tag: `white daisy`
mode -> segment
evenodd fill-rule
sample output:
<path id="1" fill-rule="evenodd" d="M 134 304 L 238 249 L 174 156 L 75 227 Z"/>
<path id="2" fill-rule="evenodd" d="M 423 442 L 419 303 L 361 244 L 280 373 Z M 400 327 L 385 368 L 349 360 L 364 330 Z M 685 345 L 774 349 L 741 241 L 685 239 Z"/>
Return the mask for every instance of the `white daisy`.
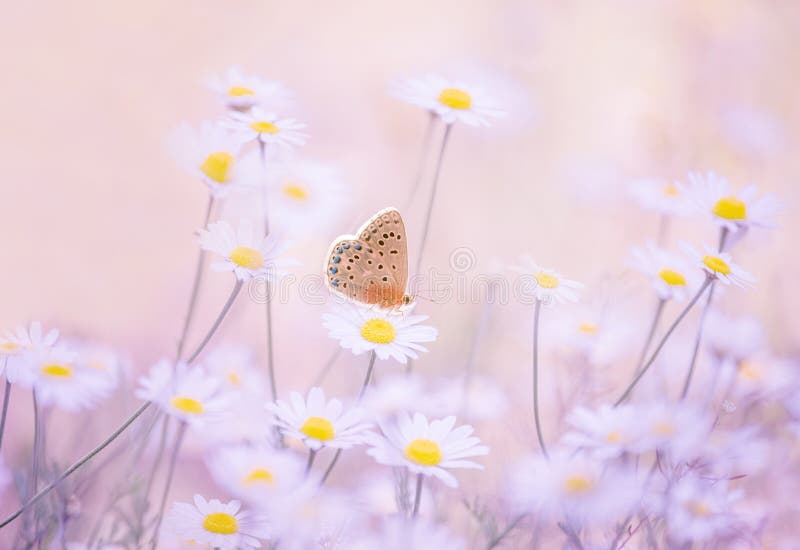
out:
<path id="1" fill-rule="evenodd" d="M 250 220 L 241 219 L 236 231 L 226 220 L 209 224 L 207 229 L 199 231 L 199 243 L 201 248 L 223 256 L 224 260 L 212 263 L 211 268 L 220 271 L 232 271 L 239 280 L 246 280 L 256 277 L 265 277 L 274 283 L 287 273 L 283 267 L 296 263 L 291 260 L 281 259 L 280 255 L 287 245 L 273 234 L 262 238 Z"/>
<path id="2" fill-rule="evenodd" d="M 123 368 L 119 357 L 115 351 L 104 345 L 82 342 L 70 345 L 70 349 L 75 350 L 78 356 L 78 364 L 97 373 L 98 383 L 102 383 L 108 393 L 112 392 L 118 387 L 123 374 L 122 370 Z"/>
<path id="3" fill-rule="evenodd" d="M 175 502 L 165 517 L 162 529 L 166 533 L 182 540 L 191 540 L 198 544 L 221 549 L 261 548 L 260 540 L 268 539 L 265 519 L 242 510 L 240 502 L 235 500 L 225 503 L 215 499 L 208 501 L 200 495 L 194 495 L 194 504 Z"/>
<path id="4" fill-rule="evenodd" d="M 751 227 L 771 228 L 775 227 L 774 221 L 775 215 L 780 211 L 780 203 L 774 195 L 767 195 L 757 198 L 758 191 L 756 185 L 749 185 L 734 193 L 726 178 L 716 175 L 713 171 L 705 174 L 691 173 L 688 177 L 687 198 L 701 214 L 708 216 L 717 224 L 733 232 Z"/>
<path id="5" fill-rule="evenodd" d="M 427 75 L 396 81 L 390 88 L 390 94 L 398 99 L 424 108 L 436 114 L 447 124 L 451 124 L 457 121 L 473 126 L 489 126 L 489 119 L 504 116 L 504 112 L 496 107 L 493 99 L 484 92 L 482 88 L 471 84 L 457 81 L 452 81 L 437 75 Z"/>
<path id="6" fill-rule="evenodd" d="M 749 316 L 741 316 L 733 317 L 712 309 L 708 314 L 704 328 L 703 341 L 706 348 L 710 350 L 712 354 L 718 358 L 739 361 L 745 360 L 766 347 L 767 340 L 763 324 L 757 318 Z"/>
<path id="7" fill-rule="evenodd" d="M 233 111 L 228 118 L 221 123 L 229 129 L 234 137 L 243 144 L 258 141 L 266 147 L 265 152 L 273 156 L 289 152 L 296 147 L 304 145 L 308 137 L 306 133 L 302 132 L 306 125 L 290 118 L 279 118 L 275 113 L 268 113 L 256 107 L 244 112 Z"/>
<path id="8" fill-rule="evenodd" d="M 421 518 L 410 519 L 398 516 L 391 516 L 384 520 L 378 533 L 365 535 L 357 539 L 350 548 L 354 550 L 420 550 L 429 548 L 433 549 L 464 550 L 468 547 L 464 540 L 454 535 L 446 526 L 433 524 Z"/>
<path id="9" fill-rule="evenodd" d="M 274 414 L 276 424 L 284 434 L 303 441 L 308 448 L 315 451 L 323 447 L 346 449 L 363 442 L 365 431 L 370 427 L 370 423 L 364 421 L 365 413 L 362 409 L 354 408 L 344 411 L 342 402 L 337 399 L 326 401 L 323 389 L 316 387 L 310 390 L 306 400 L 297 392 L 291 392 L 289 403 L 280 400 L 266 405 L 267 409 Z"/>
<path id="10" fill-rule="evenodd" d="M 409 358 L 418 358 L 417 352 L 428 351 L 419 343 L 434 342 L 439 332 L 433 327 L 418 324 L 429 317 L 422 315 L 411 315 L 415 304 L 400 310 L 391 310 L 349 302 L 333 303 L 330 313 L 323 314 L 323 325 L 329 332 L 329 336 L 338 340 L 342 348 L 351 350 L 356 356 L 369 351 L 374 351 L 379 359 L 392 358 L 405 365 Z"/>
<path id="11" fill-rule="evenodd" d="M 774 357 L 767 353 L 762 352 L 751 357 L 737 362 L 725 361 L 721 367 L 729 372 L 727 377 L 734 377 L 732 395 L 749 401 L 757 399 L 781 399 L 797 385 L 796 376 L 798 365 L 795 361 Z"/>
<path id="12" fill-rule="evenodd" d="M 598 458 L 605 459 L 615 458 L 631 450 L 631 445 L 636 442 L 639 434 L 640 424 L 636 420 L 634 407 L 626 405 L 615 407 L 606 404 L 595 411 L 584 407 L 578 407 L 571 412 L 567 418 L 567 423 L 574 429 L 563 436 L 562 443 L 578 448 L 585 448 Z"/>
<path id="13" fill-rule="evenodd" d="M 251 502 L 262 502 L 266 499 L 271 498 L 277 493 L 292 490 L 304 480 L 304 463 L 294 454 L 286 451 L 273 449 L 266 446 L 233 445 L 221 448 L 213 453 L 207 461 L 210 470 L 217 483 L 234 494 Z"/>
<path id="14" fill-rule="evenodd" d="M 544 340 L 556 343 L 566 356 L 574 357 L 577 353 L 582 360 L 597 366 L 606 366 L 618 360 L 628 352 L 631 337 L 636 334 L 636 328 L 631 321 L 632 316 L 615 306 L 602 302 L 582 305 L 558 311 L 550 323 L 543 328 Z"/>
<path id="15" fill-rule="evenodd" d="M 512 470 L 508 483 L 508 494 L 513 506 L 521 512 L 542 514 L 550 519 L 559 520 L 565 516 L 571 521 L 583 525 L 605 525 L 620 521 L 635 509 L 641 497 L 641 490 L 634 473 L 614 466 L 604 461 L 590 458 L 583 454 L 556 450 L 548 459 L 541 455 L 532 456 L 519 461 Z"/>
<path id="16" fill-rule="evenodd" d="M 38 349 L 27 351 L 24 356 L 25 366 L 17 381 L 24 386 L 33 388 L 40 404 L 44 407 L 54 406 L 64 411 L 76 411 L 90 409 L 110 394 L 114 387 L 104 373 L 88 367 L 80 361 L 77 354 L 60 347 L 46 349 Z"/>
<path id="17" fill-rule="evenodd" d="M 152 367 L 148 375 L 140 378 L 140 388 L 135 392 L 138 398 L 156 403 L 165 413 L 198 428 L 225 415 L 230 405 L 230 396 L 222 391 L 222 381 L 218 378 L 210 375 L 199 365 L 188 366 L 182 362 L 175 365 L 166 360 L 161 360 Z"/>
<path id="18" fill-rule="evenodd" d="M 682 301 L 686 299 L 690 288 L 695 288 L 699 282 L 696 273 L 681 256 L 676 255 L 658 247 L 652 241 L 644 247 L 632 247 L 630 265 L 646 276 L 649 280 L 656 293 L 661 300 L 668 300 L 673 299 Z"/>
<path id="19" fill-rule="evenodd" d="M 482 465 L 465 458 L 488 455 L 489 447 L 480 444 L 479 437 L 470 437 L 473 432 L 473 427 L 465 424 L 453 430 L 457 419 L 453 416 L 429 422 L 422 413 L 415 413 L 413 418 L 405 412 L 398 416 L 397 423 L 380 423 L 384 437 L 372 434 L 370 438 L 371 448 L 367 451 L 378 463 L 394 466 L 406 467 L 410 472 L 437 477 L 450 487 L 457 487 L 458 483 L 455 477 L 447 470 L 451 468 L 466 468 L 483 469 Z"/>
<path id="20" fill-rule="evenodd" d="M 685 192 L 681 187 L 673 183 L 655 179 L 643 179 L 632 182 L 628 189 L 631 195 L 643 209 L 654 211 L 662 215 L 677 216 L 685 216 L 690 209 Z"/>
<path id="21" fill-rule="evenodd" d="M 702 253 L 698 252 L 695 248 L 683 242 L 683 247 L 686 253 L 693 261 L 693 263 L 699 267 L 711 277 L 727 285 L 733 284 L 740 287 L 753 286 L 756 279 L 749 273 L 744 270 L 734 262 L 730 254 L 722 252 L 717 252 L 714 248 L 707 246 L 703 246 L 704 252 Z"/>
<path id="22" fill-rule="evenodd" d="M 409 412 L 418 409 L 420 403 L 429 401 L 424 392 L 423 381 L 419 376 L 413 373 L 391 374 L 381 377 L 380 381 L 372 385 L 361 403 L 362 407 L 369 412 L 371 418 L 378 419 L 385 419 L 402 412 Z"/>
<path id="23" fill-rule="evenodd" d="M 584 288 L 584 284 L 561 277 L 557 271 L 541 267 L 528 256 L 523 255 L 519 258 L 519 263 L 511 267 L 512 270 L 522 274 L 514 288 L 524 297 L 531 298 L 548 305 L 556 302 L 561 303 L 578 302 L 577 290 Z"/>
<path id="24" fill-rule="evenodd" d="M 209 88 L 217 94 L 223 104 L 228 108 L 239 111 L 245 111 L 256 105 L 270 109 L 284 107 L 291 98 L 291 92 L 281 83 L 243 74 L 239 68 L 234 66 L 227 69 L 223 74 L 210 78 L 207 84 Z"/>
<path id="25" fill-rule="evenodd" d="M 639 436 L 633 445 L 636 451 L 643 453 L 659 450 L 677 461 L 697 454 L 698 449 L 703 446 L 712 428 L 712 419 L 693 405 L 683 402 L 675 403 L 655 402 L 636 405 L 636 412 L 634 416 L 638 425 Z"/>
<path id="26" fill-rule="evenodd" d="M 251 349 L 244 345 L 222 344 L 211 349 L 204 358 L 204 365 L 210 373 L 222 379 L 227 391 L 249 394 L 258 396 L 263 395 L 266 385 L 266 380 L 261 369 L 256 366 L 255 358 Z"/>
<path id="27" fill-rule="evenodd" d="M 232 191 L 247 191 L 252 190 L 249 171 L 241 168 L 238 156 L 242 145 L 228 133 L 222 125 L 205 121 L 197 131 L 185 123 L 177 127 L 172 133 L 169 140 L 169 146 L 181 166 L 206 184 L 214 197 L 223 197 Z"/>
<path id="28" fill-rule="evenodd" d="M 671 539 L 681 542 L 695 542 L 702 543 L 733 534 L 741 522 L 733 510 L 733 505 L 744 496 L 741 491 L 731 491 L 724 480 L 715 481 L 704 479 L 691 474 L 684 477 L 673 486 L 669 492 L 668 501 L 664 511 L 668 532 Z"/>
<path id="29" fill-rule="evenodd" d="M 315 231 L 328 228 L 339 219 L 346 203 L 346 188 L 342 183 L 339 172 L 332 165 L 310 160 L 270 163 L 266 168 L 265 182 L 269 190 L 270 215 L 280 227 L 292 230 L 293 234 L 300 231 L 316 235 Z"/>

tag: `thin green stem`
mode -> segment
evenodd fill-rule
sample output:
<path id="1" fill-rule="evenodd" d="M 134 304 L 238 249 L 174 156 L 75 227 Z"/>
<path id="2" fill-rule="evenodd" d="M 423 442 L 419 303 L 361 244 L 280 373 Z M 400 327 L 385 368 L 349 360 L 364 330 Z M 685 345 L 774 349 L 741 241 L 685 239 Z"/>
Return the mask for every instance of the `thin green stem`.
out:
<path id="1" fill-rule="evenodd" d="M 171 454 L 167 476 L 160 504 L 158 514 L 156 518 L 152 541 L 152 549 L 157 548 L 160 528 L 162 522 L 165 509 L 174 474 L 177 459 L 186 430 L 187 425 L 185 421 L 181 421 Z"/>
<path id="2" fill-rule="evenodd" d="M 412 518 L 416 518 L 420 507 L 422 491 L 423 483 L 423 476 L 422 472 L 417 474 L 416 482 L 415 497 L 414 504 L 412 512 Z"/>
<path id="3" fill-rule="evenodd" d="M 208 333 L 195 351 L 187 360 L 187 364 L 193 363 L 203 350 L 217 330 L 233 304 L 241 289 L 243 284 L 242 280 L 237 279 L 231 293 Z"/>
<path id="4" fill-rule="evenodd" d="M 537 300 L 534 307 L 533 342 L 533 364 L 532 368 L 533 374 L 533 385 L 532 389 L 533 395 L 533 403 L 535 427 L 539 444 L 545 458 L 549 460 L 549 455 L 543 437 L 539 410 L 538 387 L 538 349 L 539 321 L 541 306 L 541 301 Z"/>
<path id="5" fill-rule="evenodd" d="M 120 435 L 143 413 L 150 407 L 151 403 L 147 402 L 138 409 L 116 430 L 100 444 L 78 460 L 53 481 L 41 490 L 34 496 L 23 504 L 19 509 L 0 523 L 0 530 L 13 521 L 29 508 L 34 505 L 67 478 L 104 449 L 116 439 Z"/>
<path id="6" fill-rule="evenodd" d="M 437 160 L 428 204 L 421 238 L 416 260 L 414 275 L 418 274 L 421 266 L 426 245 L 428 238 L 432 213 L 445 152 L 453 124 L 447 124 L 444 133 L 439 153 Z"/>
<path id="7" fill-rule="evenodd" d="M 708 276 L 695 295 L 679 315 L 669 328 L 660 341 L 656 349 L 645 364 L 626 389 L 614 404 L 615 407 L 621 404 L 627 398 L 639 381 L 649 369 L 655 361 L 659 353 L 670 337 L 678 325 L 688 313 L 709 286 L 714 279 Z"/>
<path id="8" fill-rule="evenodd" d="M 434 111 L 430 111 L 423 139 L 416 172 L 413 182 L 406 204 L 406 210 L 410 207 L 413 202 L 422 179 L 433 133 L 437 116 Z"/>
<path id="9" fill-rule="evenodd" d="M 180 359 L 183 353 L 186 339 L 192 322 L 194 318 L 194 313 L 204 272 L 203 268 L 206 254 L 204 249 L 200 248 L 198 255 L 189 303 L 180 336 L 178 341 L 176 355 L 176 360 Z M 210 193 L 203 224 L 203 228 L 206 228 L 209 223 L 215 200 L 213 195 Z"/>

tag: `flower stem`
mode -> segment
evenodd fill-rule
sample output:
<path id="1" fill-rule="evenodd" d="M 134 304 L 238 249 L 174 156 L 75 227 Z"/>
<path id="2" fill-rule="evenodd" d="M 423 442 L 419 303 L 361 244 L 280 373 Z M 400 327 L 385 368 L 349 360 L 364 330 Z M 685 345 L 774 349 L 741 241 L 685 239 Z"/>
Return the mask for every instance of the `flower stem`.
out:
<path id="1" fill-rule="evenodd" d="M 10 396 L 11 384 L 6 378 L 5 383 L 3 401 L 2 409 L 2 413 L 0 413 L 0 451 L 2 448 L 3 436 L 6 422 L 8 409 L 10 401 Z"/>
<path id="2" fill-rule="evenodd" d="M 198 255 L 196 268 L 194 277 L 190 299 L 179 340 L 177 346 L 176 359 L 180 359 L 183 353 L 186 339 L 192 322 L 194 317 L 194 313 L 204 272 L 203 268 L 206 254 L 204 249 L 200 248 Z M 209 193 L 209 198 L 204 220 L 203 227 L 205 228 L 209 223 L 215 200 L 213 195 Z"/>
<path id="3" fill-rule="evenodd" d="M 407 210 L 413 202 L 421 182 L 430 146 L 431 140 L 437 117 L 435 111 L 429 111 L 429 118 L 424 135 L 420 152 L 417 169 L 409 195 L 405 205 Z"/>
<path id="4" fill-rule="evenodd" d="M 421 266 L 424 252 L 428 237 L 433 208 L 437 190 L 440 173 L 447 144 L 449 140 L 449 136 L 452 129 L 453 124 L 446 124 L 439 153 L 436 164 L 432 186 L 422 233 L 415 266 L 414 275 L 418 274 Z"/>
<path id="5" fill-rule="evenodd" d="M 417 474 L 416 483 L 415 498 L 412 513 L 412 518 L 415 518 L 418 514 L 419 509 L 421 500 L 423 481 L 423 476 L 422 472 Z"/>
<path id="6" fill-rule="evenodd" d="M 538 390 L 538 345 L 539 321 L 541 305 L 541 301 L 537 300 L 534 307 L 533 342 L 533 364 L 532 368 L 533 374 L 533 403 L 535 427 L 539 444 L 545 458 L 549 460 L 549 455 L 543 438 L 539 411 Z"/>
<path id="7" fill-rule="evenodd" d="M 342 349 L 340 346 L 337 346 L 333 353 L 330 356 L 322 368 L 319 372 L 310 387 L 320 386 L 323 382 L 327 376 L 334 365 L 340 354 Z"/>
<path id="8" fill-rule="evenodd" d="M 174 444 L 172 451 L 166 480 L 157 517 L 156 518 L 152 541 L 152 548 L 154 549 L 158 547 L 159 532 L 171 485 L 177 460 L 182 442 L 186 432 L 187 423 L 184 420 L 180 425 Z"/>
<path id="9" fill-rule="evenodd" d="M 666 300 L 662 298 L 660 298 L 643 347 L 636 364 L 636 368 L 633 375 L 637 374 L 642 369 L 645 358 L 650 346 L 665 306 Z"/>
<path id="10" fill-rule="evenodd" d="M 672 324 L 664 335 L 653 353 L 637 374 L 623 393 L 614 404 L 615 407 L 621 404 L 629 395 L 639 381 L 652 365 L 665 344 L 678 325 L 700 298 L 705 291 L 711 284 L 713 279 L 708 276 L 695 295 Z"/>
<path id="11" fill-rule="evenodd" d="M 376 354 L 373 350 L 370 354 L 370 358 L 365 378 L 361 388 L 357 399 L 357 403 L 361 402 L 370 380 L 376 358 Z M 338 448 L 334 456 L 320 481 L 320 487 L 324 484 L 330 475 L 343 450 Z"/>
<path id="12" fill-rule="evenodd" d="M 73 473 L 99 453 L 115 440 L 121 434 L 143 413 L 150 407 L 151 403 L 147 402 L 138 409 L 116 430 L 104 441 L 81 458 L 66 470 L 57 478 L 26 502 L 15 512 L 0 523 L 0 530 L 13 521 L 29 508 L 34 505 Z"/>
<path id="13" fill-rule="evenodd" d="M 305 469 L 305 472 L 306 478 L 310 472 L 316 456 L 317 452 L 317 450 L 313 449 L 309 449 L 309 453 Z"/>
<path id="14" fill-rule="evenodd" d="M 504 530 L 497 535 L 492 539 L 491 539 L 487 545 L 487 550 L 493 550 L 526 516 L 526 514 L 520 514 L 509 523 Z"/>
<path id="15" fill-rule="evenodd" d="M 187 364 L 191 364 L 198 357 L 217 330 L 221 323 L 233 304 L 241 289 L 243 284 L 242 280 L 237 279 L 231 293 L 217 318 L 203 340 L 195 351 L 187 360 Z"/>

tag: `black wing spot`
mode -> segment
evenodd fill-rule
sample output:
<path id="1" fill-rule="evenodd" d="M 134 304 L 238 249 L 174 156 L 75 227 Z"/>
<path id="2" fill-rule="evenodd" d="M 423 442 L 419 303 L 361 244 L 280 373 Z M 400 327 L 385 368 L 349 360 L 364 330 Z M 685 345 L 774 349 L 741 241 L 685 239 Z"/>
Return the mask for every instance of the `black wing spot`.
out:
<path id="1" fill-rule="evenodd" d="M 380 246 L 384 246 L 385 242 L 385 241 L 381 239 L 381 240 L 378 241 L 378 243 Z"/>

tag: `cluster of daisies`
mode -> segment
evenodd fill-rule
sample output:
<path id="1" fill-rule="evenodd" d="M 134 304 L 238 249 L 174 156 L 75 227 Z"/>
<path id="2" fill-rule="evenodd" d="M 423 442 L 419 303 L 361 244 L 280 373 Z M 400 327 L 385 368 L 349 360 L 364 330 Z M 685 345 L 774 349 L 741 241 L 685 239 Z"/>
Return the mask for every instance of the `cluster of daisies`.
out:
<path id="1" fill-rule="evenodd" d="M 642 276 L 650 309 L 644 318 L 630 303 L 581 303 L 586 286 L 524 257 L 506 270 L 520 280 L 533 318 L 532 354 L 521 359 L 532 364 L 533 395 L 503 388 L 497 378 L 476 372 L 474 343 L 466 369 L 441 381 L 421 376 L 420 357 L 439 333 L 412 304 L 389 310 L 336 297 L 322 315 L 321 324 L 349 360 L 347 379 L 360 365 L 364 381 L 352 395 L 330 398 L 321 387 L 338 357 L 332 357 L 310 388 L 277 387 L 274 374 L 299 367 L 260 361 L 247 345 L 216 342 L 215 333 L 244 283 L 259 280 L 278 284 L 293 264 L 283 235 L 309 239 L 331 228 L 344 187 L 334 167 L 296 155 L 309 136 L 292 115 L 297 101 L 285 86 L 232 69 L 208 83 L 225 111 L 219 120 L 176 129 L 169 145 L 184 168 L 207 187 L 209 202 L 204 227 L 199 230 L 200 266 L 231 272 L 234 291 L 213 325 L 192 354 L 183 346 L 195 303 L 193 295 L 176 358 L 161 360 L 139 379 L 134 394 L 146 404 L 101 446 L 100 452 L 142 414 L 141 428 L 123 449 L 131 461 L 125 476 L 131 491 L 114 490 L 100 517 L 77 529 L 80 490 L 59 480 L 49 497 L 46 492 L 57 473 L 41 469 L 47 408 L 76 412 L 92 410 L 121 387 L 130 366 L 107 348 L 66 340 L 34 323 L 0 337 L 0 372 L 6 381 L 0 439 L 0 494 L 10 501 L 11 470 L 32 480 L 18 485 L 23 543 L 74 542 L 75 548 L 134 547 L 193 548 L 481 548 L 565 545 L 570 548 L 673 547 L 728 547 L 757 540 L 767 516 L 746 497 L 749 479 L 764 480 L 772 446 L 800 433 L 796 363 L 770 353 L 759 321 L 724 314 L 725 291 L 755 286 L 755 278 L 737 262 L 749 232 L 772 227 L 780 203 L 751 186 L 737 191 L 716 174 L 691 174 L 686 182 L 639 181 L 630 190 L 642 208 L 662 217 L 659 237 L 632 249 L 626 264 Z M 389 93 L 428 112 L 432 123 L 484 126 L 503 114 L 488 94 L 470 84 L 431 75 L 394 82 Z M 32 460 L 12 469 L 2 442 L 11 384 L 30 391 L 37 411 Z M 527 453 L 493 452 L 494 479 L 468 477 L 485 466 L 489 449 L 463 420 L 482 424 L 488 434 L 522 436 Z M 716 242 L 668 247 L 670 223 L 691 217 L 716 229 Z M 185 478 L 180 459 L 190 452 L 202 456 L 210 482 Z M 199 487 L 191 501 L 173 501 L 169 492 L 173 476 Z M 466 480 L 490 487 L 472 496 L 458 488 Z M 53 502 L 26 505 L 39 490 Z M 238 217 L 232 223 L 220 217 L 222 203 Z M 387 363 L 405 366 L 404 372 L 384 368 Z M 480 322 L 474 341 L 486 337 Z M 553 387 L 560 372 L 570 379 Z M 528 342 L 528 330 L 513 336 Z"/>

